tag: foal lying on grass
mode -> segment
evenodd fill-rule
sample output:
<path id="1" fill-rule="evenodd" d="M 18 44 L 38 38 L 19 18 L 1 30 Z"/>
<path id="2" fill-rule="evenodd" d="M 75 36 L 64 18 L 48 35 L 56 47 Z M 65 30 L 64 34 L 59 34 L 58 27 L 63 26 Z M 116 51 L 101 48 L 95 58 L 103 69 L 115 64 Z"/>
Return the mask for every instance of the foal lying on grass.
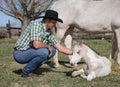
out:
<path id="1" fill-rule="evenodd" d="M 76 44 L 73 49 L 73 55 L 70 61 L 71 66 L 72 65 L 76 65 L 82 58 L 85 63 L 85 66 L 81 69 L 77 71 L 73 71 L 72 74 L 73 77 L 80 75 L 82 77 L 88 80 L 89 81 L 90 81 L 95 78 L 98 77 L 104 76 L 108 75 L 111 71 L 111 63 L 106 57 L 102 56 L 99 55 L 86 45 L 82 43 L 78 44 Z"/>

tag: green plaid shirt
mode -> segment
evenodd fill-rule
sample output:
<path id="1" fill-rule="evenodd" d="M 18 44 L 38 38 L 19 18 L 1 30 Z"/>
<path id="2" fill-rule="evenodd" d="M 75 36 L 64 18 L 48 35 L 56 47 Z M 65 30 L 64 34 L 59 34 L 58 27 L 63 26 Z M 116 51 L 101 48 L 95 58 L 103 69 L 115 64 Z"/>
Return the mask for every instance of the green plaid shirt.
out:
<path id="1" fill-rule="evenodd" d="M 58 42 L 53 34 L 50 30 L 46 30 L 43 23 L 39 22 L 35 22 L 35 20 L 33 23 L 32 21 L 21 35 L 17 42 L 16 41 L 15 47 L 16 49 L 21 50 L 26 50 L 30 48 L 31 46 L 32 48 L 32 42 L 35 40 L 37 40 L 49 45 L 53 46 L 54 45 L 58 43 L 56 42 Z"/>

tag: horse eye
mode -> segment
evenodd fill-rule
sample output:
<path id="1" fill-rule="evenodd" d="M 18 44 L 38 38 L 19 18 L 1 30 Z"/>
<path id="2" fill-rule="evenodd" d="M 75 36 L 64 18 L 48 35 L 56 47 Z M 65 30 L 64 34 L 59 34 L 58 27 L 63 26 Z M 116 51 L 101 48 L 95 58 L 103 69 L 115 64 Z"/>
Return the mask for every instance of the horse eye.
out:
<path id="1" fill-rule="evenodd" d="M 80 53 L 80 51 L 77 51 L 77 53 Z"/>

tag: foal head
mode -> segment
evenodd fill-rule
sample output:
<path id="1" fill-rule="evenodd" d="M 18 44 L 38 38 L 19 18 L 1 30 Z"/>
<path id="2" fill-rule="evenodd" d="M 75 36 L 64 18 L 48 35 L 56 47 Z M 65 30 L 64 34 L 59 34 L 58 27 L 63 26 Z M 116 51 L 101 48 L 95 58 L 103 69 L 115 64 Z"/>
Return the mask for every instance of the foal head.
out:
<path id="1" fill-rule="evenodd" d="M 73 48 L 73 54 L 70 60 L 70 64 L 74 66 L 78 64 L 77 63 L 81 61 L 82 55 L 80 55 L 80 53 L 82 49 L 82 43 L 78 43 L 80 44 L 76 44 Z"/>

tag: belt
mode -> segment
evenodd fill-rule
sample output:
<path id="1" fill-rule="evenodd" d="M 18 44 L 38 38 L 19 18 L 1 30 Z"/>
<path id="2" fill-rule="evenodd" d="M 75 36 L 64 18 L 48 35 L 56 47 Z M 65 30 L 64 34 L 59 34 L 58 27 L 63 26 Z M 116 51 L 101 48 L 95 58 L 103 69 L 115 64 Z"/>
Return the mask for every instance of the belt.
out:
<path id="1" fill-rule="evenodd" d="M 16 46 L 15 48 L 14 46 L 14 50 L 17 50 Z"/>

